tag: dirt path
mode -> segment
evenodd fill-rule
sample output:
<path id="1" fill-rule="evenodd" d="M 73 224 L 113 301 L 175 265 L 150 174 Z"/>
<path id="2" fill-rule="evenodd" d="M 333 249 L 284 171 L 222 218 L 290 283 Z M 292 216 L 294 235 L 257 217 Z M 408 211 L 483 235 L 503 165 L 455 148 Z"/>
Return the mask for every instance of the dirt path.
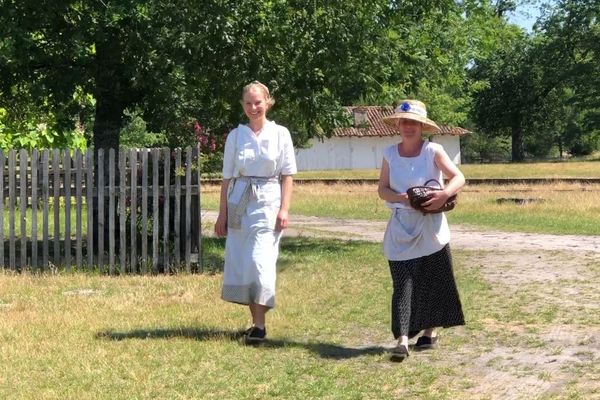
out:
<path id="1" fill-rule="evenodd" d="M 474 250 L 528 251 L 532 250 L 588 252 L 600 256 L 600 236 L 558 235 L 512 232 L 490 231 L 483 231 L 459 225 L 451 225 L 452 239 L 452 247 L 461 249 Z M 284 234 L 288 236 L 320 236 L 381 242 L 386 226 L 386 222 L 361 220 L 328 218 L 294 215 L 291 219 L 291 227 Z M 206 211 L 203 215 L 203 221 L 216 221 L 216 212 Z"/>

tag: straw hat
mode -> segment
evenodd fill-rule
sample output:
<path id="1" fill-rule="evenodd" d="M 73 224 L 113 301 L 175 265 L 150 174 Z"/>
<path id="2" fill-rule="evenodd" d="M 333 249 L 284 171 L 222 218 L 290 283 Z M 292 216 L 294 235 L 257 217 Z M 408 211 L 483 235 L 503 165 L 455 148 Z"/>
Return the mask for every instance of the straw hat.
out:
<path id="1" fill-rule="evenodd" d="M 434 133 L 440 129 L 436 123 L 428 118 L 427 117 L 427 112 L 425 104 L 423 102 L 416 100 L 404 100 L 395 110 L 393 114 L 383 118 L 383 122 L 395 128 L 398 128 L 398 123 L 400 119 L 408 119 L 417 121 L 422 123 L 422 131 Z"/>

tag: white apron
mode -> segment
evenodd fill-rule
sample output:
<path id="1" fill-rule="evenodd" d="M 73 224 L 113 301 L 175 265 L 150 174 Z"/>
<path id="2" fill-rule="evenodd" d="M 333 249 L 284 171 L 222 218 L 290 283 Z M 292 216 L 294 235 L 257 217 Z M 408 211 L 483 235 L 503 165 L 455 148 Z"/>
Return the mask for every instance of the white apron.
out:
<path id="1" fill-rule="evenodd" d="M 450 240 L 450 232 L 445 213 L 429 214 L 424 214 L 403 203 L 393 203 L 385 202 L 392 211 L 384 236 L 383 249 L 385 257 L 392 261 L 400 261 L 412 259 L 432 254 L 442 249 Z M 443 182 L 441 173 L 434 160 L 436 150 L 444 151 L 439 144 L 425 141 L 419 155 L 415 157 L 403 157 L 399 155 L 397 145 L 387 147 L 384 151 L 384 158 L 389 163 L 390 183 L 391 189 L 398 193 L 405 193 L 408 187 L 422 185 L 430 179 L 435 179 L 439 182 Z"/>

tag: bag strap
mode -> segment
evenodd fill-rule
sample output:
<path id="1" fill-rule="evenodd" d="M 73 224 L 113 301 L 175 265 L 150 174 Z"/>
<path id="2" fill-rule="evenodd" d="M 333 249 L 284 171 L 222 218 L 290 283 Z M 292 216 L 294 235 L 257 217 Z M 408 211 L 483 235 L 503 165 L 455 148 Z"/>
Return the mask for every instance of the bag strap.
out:
<path id="1" fill-rule="evenodd" d="M 427 181 L 426 181 L 424 185 L 424 186 L 428 186 L 429 183 L 432 182 L 436 183 L 440 189 L 441 187 L 442 189 L 442 186 L 439 181 L 438 181 L 435 179 L 431 179 Z"/>

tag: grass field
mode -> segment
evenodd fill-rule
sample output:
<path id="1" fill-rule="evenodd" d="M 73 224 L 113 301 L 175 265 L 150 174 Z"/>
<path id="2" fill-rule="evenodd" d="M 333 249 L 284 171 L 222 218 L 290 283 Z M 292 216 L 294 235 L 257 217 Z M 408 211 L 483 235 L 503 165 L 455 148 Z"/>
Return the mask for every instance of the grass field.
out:
<path id="1" fill-rule="evenodd" d="M 0 399 L 385 399 L 481 399 L 492 398 L 497 391 L 491 384 L 501 384 L 509 373 L 506 391 L 524 385 L 520 390 L 541 390 L 555 382 L 562 383 L 547 396 L 530 397 L 538 399 L 589 399 L 600 393 L 593 379 L 600 372 L 596 355 L 582 353 L 575 363 L 562 363 L 566 351 L 544 335 L 559 324 L 565 332 L 598 325 L 599 308 L 573 307 L 551 294 L 563 286 L 577 284 L 579 277 L 540 287 L 538 282 L 525 283 L 516 291 L 488 282 L 481 267 L 485 253 L 455 252 L 455 270 L 468 325 L 443 331 L 440 351 L 414 353 L 402 364 L 389 363 L 385 351 L 390 342 L 389 317 L 390 278 L 378 244 L 288 237 L 283 243 L 278 280 L 278 306 L 268 317 L 269 342 L 258 348 L 240 346 L 238 331 L 248 323 L 246 308 L 219 301 L 223 240 L 207 239 L 205 252 L 215 263 L 211 274 L 150 277 L 110 277 L 82 274 L 47 275 L 43 276 L 0 274 Z M 589 285 L 578 284 L 583 306 L 599 299 L 592 283 L 600 274 L 598 262 L 584 265 Z M 541 365 L 524 362 L 536 356 Z M 488 380 L 486 371 L 497 375 Z M 567 255 L 554 254 L 556 259 Z"/>
<path id="2" fill-rule="evenodd" d="M 353 242 L 321 238 L 284 238 L 278 265 L 277 308 L 268 315 L 269 340 L 259 348 L 241 346 L 239 332 L 248 325 L 247 308 L 220 301 L 224 240 L 209 238 L 204 239 L 204 274 L 192 275 L 107 277 L 95 274 L 16 274 L 0 271 L 0 399 L 399 399 L 518 399 L 543 400 L 600 398 L 600 306 L 600 263 L 596 255 L 567 252 L 454 251 L 455 271 L 467 325 L 442 331 L 439 350 L 413 353 L 403 364 L 390 363 L 386 351 L 393 343 L 389 327 L 391 285 L 388 268 L 379 243 Z M 458 207 L 447 215 L 452 222 L 484 228 L 532 232 L 600 234 L 600 208 L 596 203 L 600 185 L 554 184 L 550 185 L 470 186 L 460 194 Z M 296 184 L 291 213 L 332 217 L 386 220 L 389 212 L 377 197 L 376 185 L 342 185 Z M 218 186 L 204 185 L 203 209 L 217 209 Z M 527 205 L 497 204 L 497 198 L 541 198 Z"/>
<path id="3" fill-rule="evenodd" d="M 589 185 L 554 183 L 547 185 L 473 185 L 464 189 L 460 196 L 458 208 L 448 215 L 452 222 L 505 230 L 567 234 L 600 234 L 600 207 L 596 205 L 596 196 L 600 190 L 600 185 Z M 295 186 L 292 212 L 304 215 L 367 219 L 386 219 L 389 213 L 377 196 L 375 185 L 336 185 L 330 186 L 311 184 Z M 568 161 L 549 163 L 468 164 L 460 166 L 467 178 L 600 178 L 600 161 Z M 301 171 L 296 177 L 300 179 L 378 179 L 379 170 L 338 170 L 334 171 Z M 216 210 L 218 206 L 218 186 L 205 184 L 203 188 L 202 208 Z M 542 202 L 519 206 L 511 204 L 495 204 L 498 198 L 524 198 L 542 198 Z M 4 209 L 4 236 L 8 235 L 9 213 Z M 20 211 L 15 212 L 15 233 L 20 234 Z M 74 205 L 71 210 L 72 234 L 75 228 L 76 212 Z M 82 228 L 86 232 L 87 223 L 86 209 L 83 205 Z M 31 229 L 31 210 L 27 210 L 27 232 Z M 38 212 L 38 234 L 41 235 L 42 215 Z M 49 232 L 53 234 L 53 218 L 49 218 Z M 61 226 L 61 237 L 64 237 L 64 226 Z"/>
<path id="4" fill-rule="evenodd" d="M 555 183 L 548 185 L 479 185 L 467 186 L 459 195 L 459 203 L 455 210 L 446 214 L 452 223 L 473 225 L 483 229 L 563 234 L 575 234 L 596 235 L 600 234 L 600 206 L 597 200 L 600 190 L 600 185 L 588 185 L 561 183 Z M 296 184 L 294 190 L 291 212 L 303 215 L 364 219 L 386 220 L 389 216 L 389 211 L 378 197 L 376 184 L 357 185 L 353 184 Z M 218 186 L 204 186 L 202 198 L 203 208 L 216 210 L 218 206 Z M 532 199 L 536 201 L 521 205 L 510 201 L 498 203 L 499 199 Z"/>
<path id="5" fill-rule="evenodd" d="M 600 161 L 569 161 L 567 162 L 520 163 L 484 164 L 463 164 L 459 166 L 461 170 L 467 178 L 600 178 Z M 303 171 L 298 173 L 297 178 L 306 179 L 330 178 L 331 179 L 378 179 L 380 170 L 370 169 L 368 170 L 342 170 L 320 171 Z"/>

